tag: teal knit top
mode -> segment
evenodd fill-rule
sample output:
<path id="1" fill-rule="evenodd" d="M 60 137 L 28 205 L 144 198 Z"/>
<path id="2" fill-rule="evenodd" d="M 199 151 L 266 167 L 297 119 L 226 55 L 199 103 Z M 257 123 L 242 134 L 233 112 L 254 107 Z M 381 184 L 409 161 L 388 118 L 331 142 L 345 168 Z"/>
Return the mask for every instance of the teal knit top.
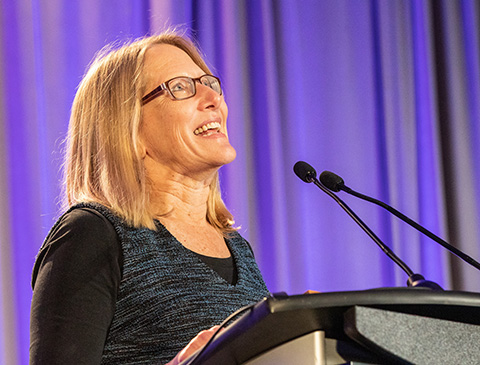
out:
<path id="1" fill-rule="evenodd" d="M 194 253 L 177 241 L 162 224 L 156 220 L 157 230 L 131 227 L 105 207 L 97 204 L 81 204 L 70 209 L 86 208 L 93 209 L 106 219 L 113 227 L 121 252 L 119 281 L 116 285 L 113 315 L 109 320 L 101 358 L 101 364 L 158 364 L 168 362 L 200 331 L 219 324 L 230 314 L 242 307 L 260 300 L 269 294 L 248 244 L 236 231 L 226 240 L 237 270 L 237 279 L 234 284 L 230 284 L 207 265 Z M 41 321 L 41 314 L 36 314 L 37 321 Z M 37 271 L 41 270 L 41 264 L 37 264 Z M 32 305 L 32 311 L 39 306 Z M 39 331 L 34 337 L 42 335 Z M 34 270 L 34 282 L 36 274 Z M 40 327 L 38 323 L 34 327 Z"/>

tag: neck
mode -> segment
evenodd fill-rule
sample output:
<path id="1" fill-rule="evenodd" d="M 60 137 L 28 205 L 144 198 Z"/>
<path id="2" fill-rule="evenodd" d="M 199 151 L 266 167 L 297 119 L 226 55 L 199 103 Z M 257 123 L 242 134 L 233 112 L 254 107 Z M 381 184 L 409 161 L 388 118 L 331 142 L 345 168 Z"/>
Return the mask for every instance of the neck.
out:
<path id="1" fill-rule="evenodd" d="M 167 220 L 188 222 L 194 224 L 203 224 L 207 223 L 206 217 L 207 209 L 207 202 L 210 190 L 210 185 L 215 175 L 211 174 L 208 178 L 197 179 L 177 173 L 171 170 L 163 169 L 157 169 L 154 171 L 148 171 L 148 177 L 150 181 L 150 206 L 153 214 L 162 220 Z"/>

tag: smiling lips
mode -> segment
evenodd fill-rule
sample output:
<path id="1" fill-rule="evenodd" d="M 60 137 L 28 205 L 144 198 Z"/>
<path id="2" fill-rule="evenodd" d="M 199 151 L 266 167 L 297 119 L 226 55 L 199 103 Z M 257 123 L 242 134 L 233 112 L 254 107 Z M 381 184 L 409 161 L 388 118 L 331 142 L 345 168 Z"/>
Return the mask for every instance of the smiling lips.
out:
<path id="1" fill-rule="evenodd" d="M 221 124 L 218 122 L 210 122 L 194 130 L 194 134 L 197 135 L 202 135 L 207 136 L 219 132 L 221 128 Z"/>

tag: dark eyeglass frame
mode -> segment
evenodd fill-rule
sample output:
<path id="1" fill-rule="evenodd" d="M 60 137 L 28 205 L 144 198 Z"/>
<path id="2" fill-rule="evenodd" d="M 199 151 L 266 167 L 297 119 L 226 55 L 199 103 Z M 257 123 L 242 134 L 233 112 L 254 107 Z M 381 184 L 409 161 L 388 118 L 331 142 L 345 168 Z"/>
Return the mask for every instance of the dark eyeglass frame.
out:
<path id="1" fill-rule="evenodd" d="M 209 74 L 205 74 L 197 78 L 193 78 L 186 76 L 178 76 L 166 81 L 144 96 L 141 100 L 143 106 L 160 95 L 162 92 L 167 91 L 174 100 L 185 100 L 190 98 L 196 95 L 197 89 L 196 84 L 197 82 L 205 86 L 209 87 L 213 90 L 217 92 L 218 91 L 209 86 L 212 82 L 208 82 L 208 84 L 204 84 L 202 81 L 205 77 L 214 79 L 218 82 L 220 89 L 219 94 L 223 96 L 223 92 L 220 80 L 218 77 Z M 189 79 L 193 87 L 193 94 L 183 98 L 176 97 L 170 88 L 170 83 L 178 79 Z"/>

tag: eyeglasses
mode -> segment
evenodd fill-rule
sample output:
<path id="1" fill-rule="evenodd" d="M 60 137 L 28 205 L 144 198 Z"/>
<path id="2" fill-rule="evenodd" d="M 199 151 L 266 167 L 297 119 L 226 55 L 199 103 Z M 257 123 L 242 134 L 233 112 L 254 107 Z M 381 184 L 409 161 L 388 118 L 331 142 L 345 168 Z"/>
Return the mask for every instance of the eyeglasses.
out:
<path id="1" fill-rule="evenodd" d="M 142 104 L 144 105 L 159 96 L 163 91 L 167 91 L 175 100 L 184 100 L 193 97 L 196 93 L 196 82 L 208 87 L 215 91 L 220 95 L 222 95 L 222 90 L 219 78 L 206 74 L 198 78 L 193 78 L 182 76 L 173 78 L 163 83 L 142 98 Z"/>

